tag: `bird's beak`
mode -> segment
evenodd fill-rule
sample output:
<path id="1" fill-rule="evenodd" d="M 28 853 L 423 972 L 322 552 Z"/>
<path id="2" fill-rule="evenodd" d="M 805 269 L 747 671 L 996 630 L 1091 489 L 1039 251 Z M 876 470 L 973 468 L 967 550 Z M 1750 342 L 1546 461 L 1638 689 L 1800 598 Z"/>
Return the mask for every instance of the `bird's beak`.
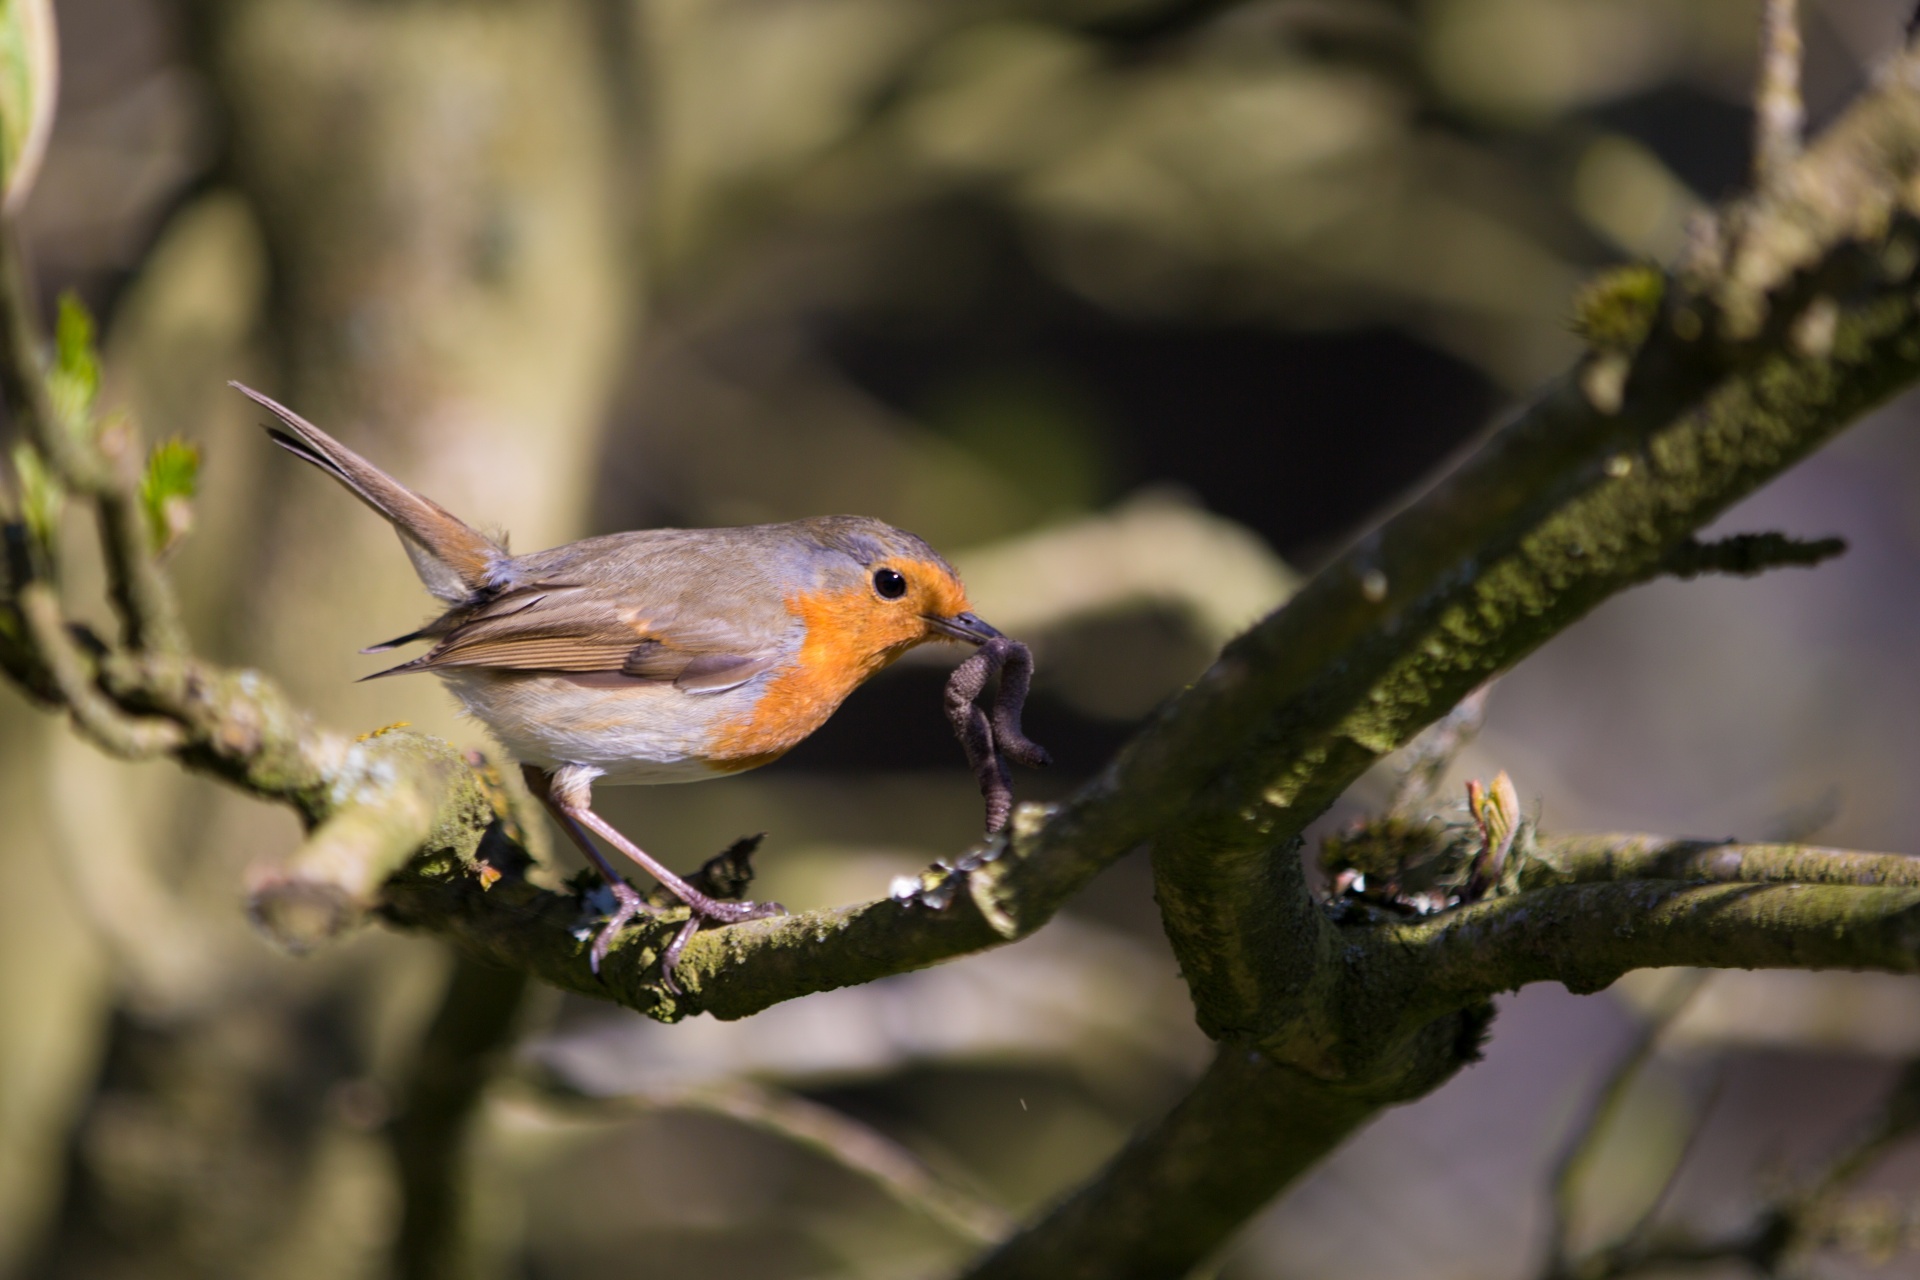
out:
<path id="1" fill-rule="evenodd" d="M 1002 633 L 969 611 L 949 616 L 926 615 L 926 619 L 933 629 L 950 638 L 977 645 L 1002 637 Z"/>

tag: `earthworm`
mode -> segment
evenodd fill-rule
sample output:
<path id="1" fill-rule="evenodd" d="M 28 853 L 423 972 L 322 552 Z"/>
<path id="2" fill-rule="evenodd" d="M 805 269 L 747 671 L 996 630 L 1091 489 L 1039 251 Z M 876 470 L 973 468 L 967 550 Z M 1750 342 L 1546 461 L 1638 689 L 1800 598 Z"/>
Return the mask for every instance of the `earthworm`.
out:
<path id="1" fill-rule="evenodd" d="M 1051 764 L 1047 751 L 1026 737 L 1021 727 L 1021 715 L 1032 678 L 1032 654 L 1026 645 L 1003 636 L 989 640 L 953 670 L 945 690 L 945 708 L 985 798 L 987 834 L 994 834 L 1006 828 L 1013 802 L 1007 759 L 1033 769 Z M 990 715 L 974 702 L 997 673 L 999 680 Z"/>

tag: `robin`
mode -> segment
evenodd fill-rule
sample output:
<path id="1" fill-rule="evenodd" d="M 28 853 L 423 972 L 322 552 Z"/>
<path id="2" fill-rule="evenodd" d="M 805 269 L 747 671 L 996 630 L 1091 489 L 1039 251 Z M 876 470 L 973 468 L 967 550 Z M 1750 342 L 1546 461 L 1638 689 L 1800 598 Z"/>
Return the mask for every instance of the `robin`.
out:
<path id="1" fill-rule="evenodd" d="M 268 433 L 281 447 L 326 472 L 393 525 L 422 582 L 448 609 L 421 629 L 362 651 L 377 654 L 413 642 L 432 642 L 426 654 L 366 678 L 432 671 L 521 765 L 530 788 L 609 885 L 619 904 L 591 947 L 595 972 L 615 934 L 639 914 L 658 912 L 608 863 L 588 832 L 627 855 L 690 909 L 691 917 L 662 960 L 669 983 L 681 948 L 701 924 L 726 925 L 782 912 L 778 905 L 718 900 L 700 891 L 617 831 L 591 808 L 594 784 L 665 784 L 725 777 L 773 762 L 818 729 L 856 687 L 916 645 L 941 639 L 984 647 L 965 672 L 965 707 L 950 687 L 949 710 L 989 795 L 989 827 L 1005 821 L 1004 767 L 992 758 L 993 728 L 970 702 L 990 668 L 1026 651 L 975 615 L 955 570 L 922 539 L 873 518 L 839 515 L 735 528 L 646 530 L 606 535 L 520 556 L 400 483 L 278 402 L 237 382 L 231 384 L 280 420 Z M 1044 763 L 1044 754 L 1017 733 L 1017 702 L 1025 693 L 1026 666 L 1019 666 L 1011 722 L 996 709 L 1001 738 L 1024 763 Z"/>

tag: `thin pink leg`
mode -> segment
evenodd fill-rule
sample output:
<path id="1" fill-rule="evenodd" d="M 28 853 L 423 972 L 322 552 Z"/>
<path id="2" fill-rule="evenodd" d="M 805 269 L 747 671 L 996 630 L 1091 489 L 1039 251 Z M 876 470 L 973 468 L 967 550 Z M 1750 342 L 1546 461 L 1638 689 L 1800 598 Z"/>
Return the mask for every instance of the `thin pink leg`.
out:
<path id="1" fill-rule="evenodd" d="M 683 949 L 702 924 L 726 925 L 785 913 L 780 904 L 722 901 L 706 895 L 628 839 L 591 809 L 591 777 L 564 773 L 565 769 L 543 779 L 544 788 L 535 788 L 576 841 L 586 848 L 592 847 L 582 826 L 630 858 L 691 909 L 691 918 L 669 946 L 662 958 L 668 989 L 678 991 L 672 974 Z M 623 900 L 622 909 L 595 940 L 593 960 L 596 972 L 614 933 L 634 916 Z M 593 858 L 612 884 L 625 884 L 598 855 Z"/>
<path id="2" fill-rule="evenodd" d="M 618 906 L 596 935 L 589 954 L 591 970 L 597 975 L 603 960 L 618 932 L 640 914 L 659 915 L 663 912 L 646 901 L 635 888 L 622 877 L 593 842 L 577 820 L 553 798 L 549 775 L 533 766 L 523 766 L 523 775 L 530 790 L 601 875 L 616 899 Z"/>

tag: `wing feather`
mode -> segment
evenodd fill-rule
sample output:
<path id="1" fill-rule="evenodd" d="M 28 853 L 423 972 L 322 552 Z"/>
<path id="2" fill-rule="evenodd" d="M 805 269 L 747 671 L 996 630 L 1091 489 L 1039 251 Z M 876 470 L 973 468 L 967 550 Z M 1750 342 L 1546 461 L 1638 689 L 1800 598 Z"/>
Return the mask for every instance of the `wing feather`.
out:
<path id="1" fill-rule="evenodd" d="M 430 653 L 379 675 L 459 667 L 514 671 L 602 673 L 617 679 L 672 684 L 691 693 L 715 693 L 734 688 L 776 665 L 792 646 L 786 627 L 773 628 L 773 635 L 750 636 L 752 630 L 706 609 L 689 609 L 683 599 L 649 612 L 633 595 L 591 590 L 572 583 L 530 583 L 486 603 L 452 612 L 414 635 L 438 640 Z"/>

